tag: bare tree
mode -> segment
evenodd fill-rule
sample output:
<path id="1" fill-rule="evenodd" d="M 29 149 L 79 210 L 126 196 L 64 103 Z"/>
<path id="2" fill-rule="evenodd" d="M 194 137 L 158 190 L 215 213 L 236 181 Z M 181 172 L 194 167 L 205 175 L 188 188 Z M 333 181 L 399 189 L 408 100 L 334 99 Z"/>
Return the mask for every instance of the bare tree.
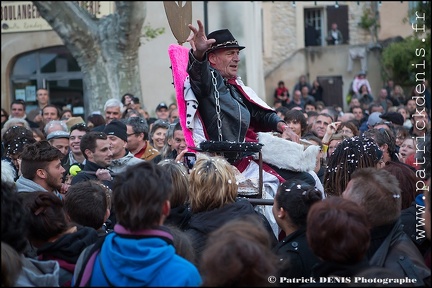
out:
<path id="1" fill-rule="evenodd" d="M 115 1 L 115 12 L 99 19 L 92 15 L 85 9 L 79 6 L 77 1 L 33 1 L 42 16 L 51 26 L 63 41 L 65 45 L 77 61 L 83 74 L 84 92 L 84 99 L 86 106 L 91 111 L 101 110 L 106 100 L 110 98 L 120 98 L 124 93 L 129 92 L 141 98 L 141 92 L 138 54 L 144 21 L 146 16 L 146 2 L 136 1 Z"/>

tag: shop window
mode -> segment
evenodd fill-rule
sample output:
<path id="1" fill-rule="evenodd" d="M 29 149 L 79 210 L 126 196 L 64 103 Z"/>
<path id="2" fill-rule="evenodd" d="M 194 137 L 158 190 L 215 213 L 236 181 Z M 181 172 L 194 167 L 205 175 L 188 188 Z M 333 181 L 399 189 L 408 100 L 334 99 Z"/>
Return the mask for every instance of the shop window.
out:
<path id="1" fill-rule="evenodd" d="M 37 72 L 37 58 L 35 53 L 31 53 L 31 54 L 24 55 L 20 57 L 19 57 L 14 66 L 12 74 L 15 75 L 27 75 L 36 74 Z"/>
<path id="2" fill-rule="evenodd" d="M 21 99 L 27 102 L 27 112 L 37 107 L 36 94 L 37 89 L 42 88 L 48 89 L 50 93 L 50 103 L 56 105 L 61 109 L 68 108 L 75 112 L 73 116 L 84 116 L 85 112 L 83 94 L 83 87 L 82 74 L 78 65 L 74 58 L 64 46 L 57 46 L 34 51 L 17 56 L 10 79 L 11 83 L 11 92 L 12 100 L 17 99 Z"/>

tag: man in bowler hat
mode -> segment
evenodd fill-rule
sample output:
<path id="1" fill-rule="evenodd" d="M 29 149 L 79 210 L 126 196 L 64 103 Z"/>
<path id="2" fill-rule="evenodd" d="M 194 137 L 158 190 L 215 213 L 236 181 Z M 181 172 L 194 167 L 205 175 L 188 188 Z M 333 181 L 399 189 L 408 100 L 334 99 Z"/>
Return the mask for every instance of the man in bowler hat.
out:
<path id="1" fill-rule="evenodd" d="M 192 48 L 189 53 L 188 72 L 191 89 L 196 97 L 198 104 L 197 111 L 203 122 L 203 129 L 207 139 L 215 141 L 257 142 L 257 132 L 279 131 L 292 140 L 298 142 L 298 137 L 289 128 L 283 120 L 279 118 L 274 110 L 270 107 L 249 87 L 245 86 L 238 75 L 240 58 L 239 52 L 246 47 L 240 45 L 228 29 L 217 30 L 206 36 L 204 30 L 202 22 L 197 20 L 198 29 L 190 24 L 188 25 L 193 33 L 189 36 L 188 41 Z"/>

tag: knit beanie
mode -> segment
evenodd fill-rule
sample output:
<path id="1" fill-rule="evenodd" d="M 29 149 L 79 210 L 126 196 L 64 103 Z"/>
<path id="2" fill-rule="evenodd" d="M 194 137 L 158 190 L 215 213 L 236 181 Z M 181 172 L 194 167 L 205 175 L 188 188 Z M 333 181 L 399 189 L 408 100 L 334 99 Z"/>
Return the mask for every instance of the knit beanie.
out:
<path id="1" fill-rule="evenodd" d="M 127 141 L 127 129 L 126 125 L 122 122 L 117 120 L 112 120 L 111 122 L 106 125 L 103 132 L 109 136 L 109 135 L 113 135 L 125 141 Z"/>

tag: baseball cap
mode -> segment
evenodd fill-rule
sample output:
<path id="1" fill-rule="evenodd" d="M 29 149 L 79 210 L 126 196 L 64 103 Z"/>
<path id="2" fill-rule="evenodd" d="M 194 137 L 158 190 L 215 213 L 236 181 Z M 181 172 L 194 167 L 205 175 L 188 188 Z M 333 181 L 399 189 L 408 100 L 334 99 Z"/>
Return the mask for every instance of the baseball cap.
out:
<path id="1" fill-rule="evenodd" d="M 165 102 L 161 102 L 160 105 L 159 103 L 156 109 L 156 111 L 160 111 L 159 110 L 164 108 L 167 109 L 168 109 L 168 107 L 166 103 Z"/>
<path id="2" fill-rule="evenodd" d="M 370 114 L 367 121 L 368 126 L 372 127 L 384 121 L 380 118 L 381 112 L 374 112 Z"/>
<path id="3" fill-rule="evenodd" d="M 69 133 L 61 130 L 57 130 L 59 131 L 54 131 L 47 135 L 47 140 L 56 139 L 65 138 L 69 139 L 70 138 Z"/>

